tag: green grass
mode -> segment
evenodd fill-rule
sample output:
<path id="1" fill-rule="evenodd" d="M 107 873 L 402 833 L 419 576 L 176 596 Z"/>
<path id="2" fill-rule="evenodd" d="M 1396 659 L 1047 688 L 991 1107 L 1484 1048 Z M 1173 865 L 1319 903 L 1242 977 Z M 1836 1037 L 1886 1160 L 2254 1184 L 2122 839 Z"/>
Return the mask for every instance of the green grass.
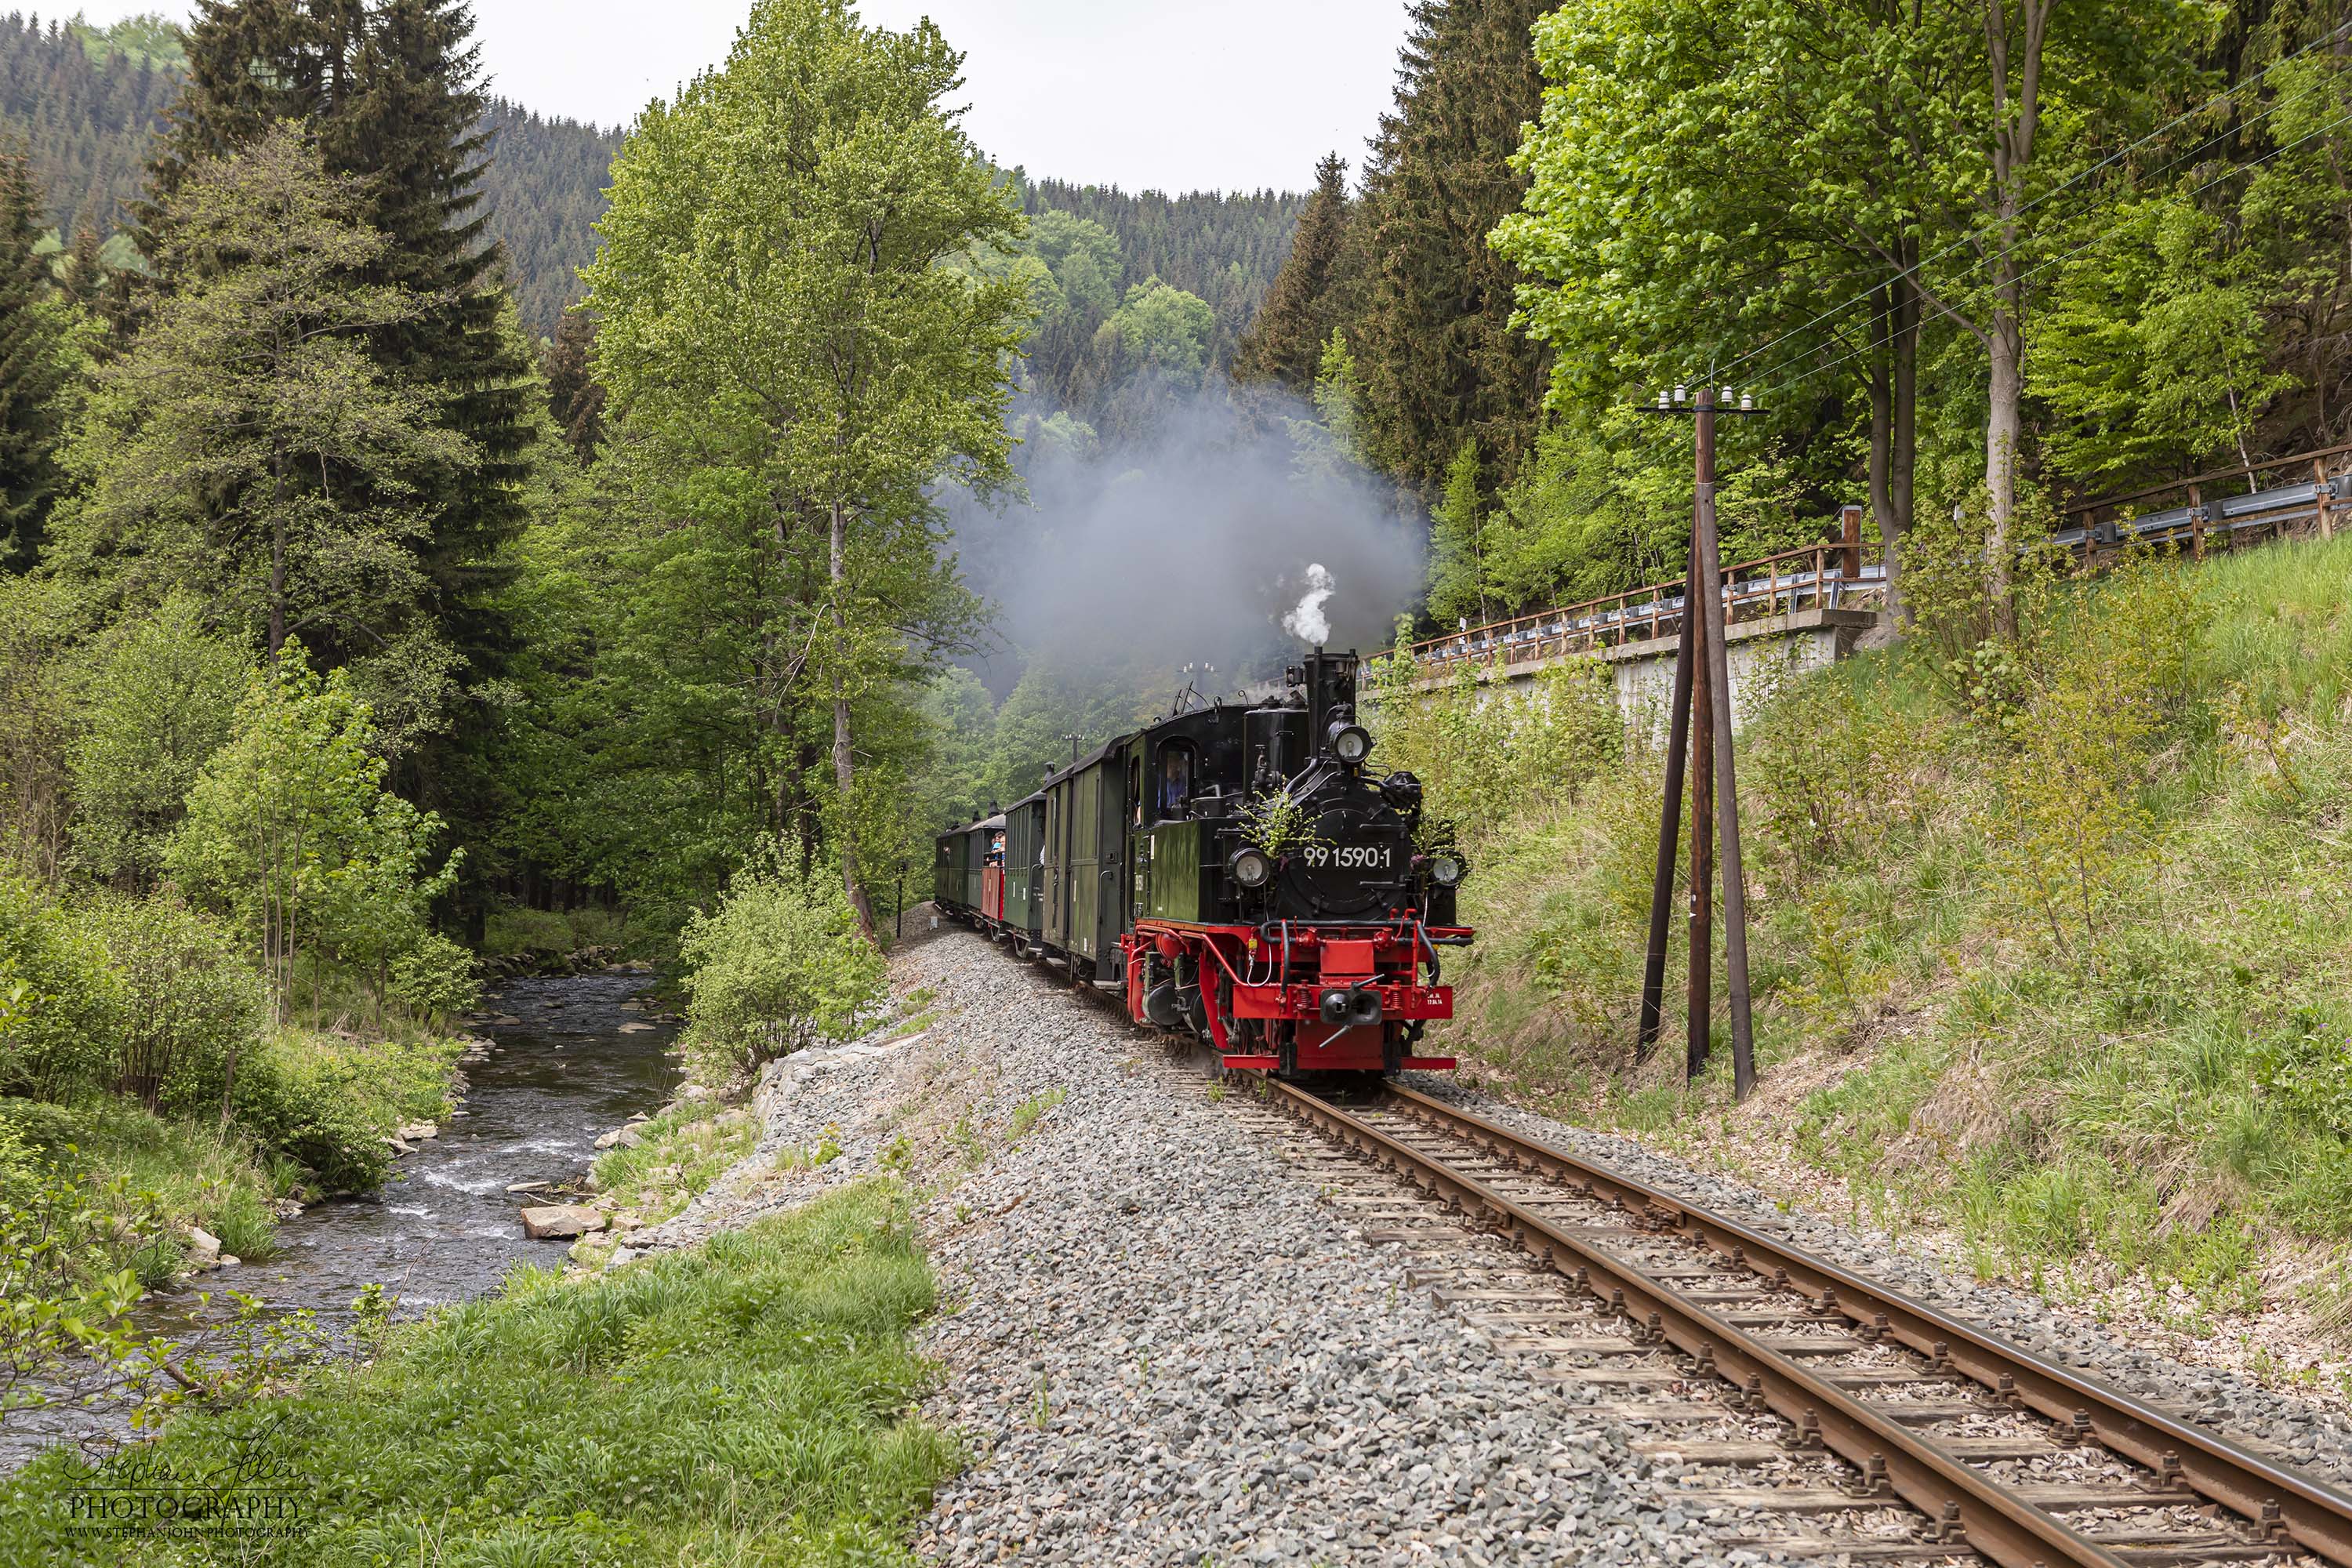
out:
<path id="1" fill-rule="evenodd" d="M 68 1490 L 100 1479 L 61 1453 L 37 1460 L 0 1494 L 0 1560 L 21 1562 L 588 1565 L 656 1563 L 811 1564 L 907 1563 L 907 1529 L 958 1459 L 951 1441 L 909 1412 L 931 1372 L 907 1346 L 907 1331 L 932 1304 L 932 1284 L 895 1187 L 869 1182 L 687 1251 L 578 1281 L 524 1268 L 500 1292 L 395 1331 L 370 1364 L 320 1367 L 290 1396 L 173 1420 L 143 1458 L 188 1473 L 258 1454 L 273 1489 L 301 1499 L 312 1527 L 303 1539 L 229 1542 L 91 1540 L 73 1533 L 64 1513 Z"/>
<path id="2" fill-rule="evenodd" d="M 2185 1287 L 2200 1312 L 2224 1314 L 2259 1307 L 2262 1266 L 2282 1238 L 2352 1258 L 2352 948 L 2344 939 L 2352 869 L 2352 539 L 2254 550 L 2184 570 L 2209 619 L 2164 700 L 2177 707 L 2131 786 L 2147 827 L 2116 876 L 2092 936 L 2058 944 L 2021 904 L 2002 844 L 2020 811 L 2008 751 L 1955 701 L 1920 646 L 1855 658 L 1795 682 L 1743 735 L 1740 764 L 1750 883 L 1759 1063 L 1768 1084 L 1800 1059 L 1828 1084 L 1744 1130 L 1855 1184 L 1856 1201 L 1953 1228 L 1983 1272 L 2085 1286 L 2137 1271 Z M 1663 1139 L 1696 1143 L 1731 1113 L 1725 1061 L 1690 1091 L 1679 1086 L 1681 953 L 1674 958 L 1664 1049 L 1638 1068 L 1630 1055 L 1655 824 L 1656 764 L 1639 754 L 1573 801 L 1485 823 L 1464 912 L 1481 931 L 1472 956 L 1448 961 L 1463 1015 L 1450 1045 L 1482 1058 L 1528 1100 Z M 2080 589 L 2056 609 L 2054 641 L 2127 658 L 2147 645 L 2111 580 Z M 1445 757 L 1402 754 L 1444 801 Z"/>
<path id="3" fill-rule="evenodd" d="M 1010 1120 L 1008 1141 L 1016 1141 L 1027 1135 L 1045 1114 L 1067 1100 L 1067 1089 L 1057 1086 L 1023 1102 L 1014 1109 Z"/>
<path id="4" fill-rule="evenodd" d="M 688 1100 L 672 1105 L 637 1126 L 641 1142 L 632 1146 L 612 1148 L 599 1155 L 593 1168 L 597 1193 L 613 1196 L 622 1209 L 635 1209 L 647 1226 L 672 1216 L 755 1147 L 759 1130 L 756 1117 L 746 1111 L 728 1110 L 710 1100 Z M 625 1236 L 591 1238 L 599 1243 L 625 1240 Z"/>

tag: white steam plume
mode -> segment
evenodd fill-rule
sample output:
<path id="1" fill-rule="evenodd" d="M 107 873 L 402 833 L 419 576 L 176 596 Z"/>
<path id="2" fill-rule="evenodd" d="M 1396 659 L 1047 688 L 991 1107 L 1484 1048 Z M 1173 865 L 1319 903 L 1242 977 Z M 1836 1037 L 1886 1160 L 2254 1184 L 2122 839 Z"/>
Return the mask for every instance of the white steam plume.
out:
<path id="1" fill-rule="evenodd" d="M 1290 634 L 1311 645 L 1323 646 L 1330 640 L 1330 626 L 1323 606 L 1333 595 L 1336 585 L 1332 574 L 1319 563 L 1308 565 L 1306 575 L 1307 591 L 1296 606 L 1284 616 L 1282 625 Z"/>
<path id="2" fill-rule="evenodd" d="M 971 659 L 975 674 L 1001 699 L 1033 659 L 1055 660 L 1074 670 L 1149 668 L 1170 673 L 1203 660 L 1236 684 L 1278 677 L 1311 628 L 1284 626 L 1299 605 L 1306 563 L 1347 578 L 1347 592 L 1318 602 L 1327 647 L 1378 650 L 1392 637 L 1394 616 L 1416 604 L 1425 579 L 1426 521 L 1385 479 L 1304 449 L 1295 433 L 1317 416 L 1289 395 L 1218 385 L 1190 394 L 1164 393 L 1132 420 L 1143 428 L 1095 447 L 1072 442 L 1049 426 L 1052 406 L 1037 399 L 1015 414 L 1026 443 L 1015 457 L 1030 489 L 1030 503 L 982 504 L 951 485 L 940 493 L 956 534 L 952 546 L 961 576 L 994 609 L 992 648 Z"/>

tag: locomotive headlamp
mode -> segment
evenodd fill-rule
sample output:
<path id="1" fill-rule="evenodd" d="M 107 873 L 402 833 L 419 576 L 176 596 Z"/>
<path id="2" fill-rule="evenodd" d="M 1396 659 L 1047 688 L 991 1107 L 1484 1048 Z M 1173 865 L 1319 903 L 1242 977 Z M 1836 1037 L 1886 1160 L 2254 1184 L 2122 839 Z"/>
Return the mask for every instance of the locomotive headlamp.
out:
<path id="1" fill-rule="evenodd" d="M 1341 763 L 1352 766 L 1363 762 L 1371 749 L 1372 742 L 1369 732 L 1359 725 L 1343 722 L 1332 726 L 1328 732 L 1328 739 L 1332 751 Z"/>
<path id="2" fill-rule="evenodd" d="M 1433 880 L 1440 887 L 1452 888 L 1459 884 L 1465 874 L 1466 868 L 1460 858 L 1449 855 L 1433 857 L 1428 863 L 1428 869 Z"/>
<path id="3" fill-rule="evenodd" d="M 1269 858 L 1261 850 L 1253 847 L 1244 847 L 1235 852 L 1229 861 L 1229 872 L 1235 883 L 1243 889 L 1253 891 L 1264 887 L 1272 878 L 1273 866 Z"/>

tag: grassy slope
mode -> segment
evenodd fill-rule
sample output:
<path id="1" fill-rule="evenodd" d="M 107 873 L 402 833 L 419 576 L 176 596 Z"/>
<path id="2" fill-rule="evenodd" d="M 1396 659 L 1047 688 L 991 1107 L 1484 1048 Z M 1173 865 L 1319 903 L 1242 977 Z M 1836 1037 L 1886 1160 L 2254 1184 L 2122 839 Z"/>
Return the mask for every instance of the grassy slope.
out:
<path id="1" fill-rule="evenodd" d="M 928 1373 L 906 1344 L 908 1327 L 930 1306 L 932 1287 L 894 1187 L 867 1183 L 707 1244 L 583 1280 L 521 1269 L 500 1294 L 445 1310 L 394 1334 L 371 1363 L 321 1368 L 292 1397 L 175 1420 L 146 1458 L 184 1472 L 218 1466 L 250 1444 L 285 1469 L 272 1484 L 306 1500 L 314 1528 L 304 1539 L 229 1545 L 90 1542 L 62 1523 L 62 1495 L 88 1475 L 59 1455 L 39 1460 L 0 1497 L 0 1560 L 350 1563 L 388 1562 L 535 1565 L 664 1563 L 796 1564 L 901 1562 L 904 1529 L 956 1460 L 950 1441 L 908 1413 Z"/>
<path id="2" fill-rule="evenodd" d="M 1863 657 L 1790 686 L 1743 739 L 1742 781 L 1750 832 L 1759 1052 L 1771 1095 L 1733 1114 L 1721 1070 L 1686 1093 L 1664 1059 L 1636 1069 L 1627 1059 L 1654 831 L 1655 764 L 1646 757 L 1486 834 L 1466 911 L 1484 928 L 1456 1037 L 1525 1099 L 1690 1144 L 1717 1137 L 1786 1145 L 1810 1168 L 1843 1178 L 1884 1219 L 1953 1229 L 1981 1272 L 2089 1291 L 2135 1273 L 2183 1289 L 2205 1314 L 2252 1310 L 2285 1291 L 2345 1325 L 2344 1246 L 2352 1230 L 2352 853 L 2346 817 L 2352 803 L 2352 542 L 2266 549 L 2195 568 L 2189 583 L 2206 623 L 2195 637 L 2169 719 L 2134 766 L 2132 806 L 2146 817 L 2105 859 L 2094 919 L 2065 921 L 2056 941 L 2021 888 L 2024 862 L 2053 858 L 2017 831 L 2020 767 L 1982 722 L 1961 714 L 1916 650 Z M 2063 608 L 2060 640 L 2093 649 L 2146 639 L 2097 588 Z M 2293 1283 L 2274 1266 L 2283 1249 L 2302 1258 Z"/>

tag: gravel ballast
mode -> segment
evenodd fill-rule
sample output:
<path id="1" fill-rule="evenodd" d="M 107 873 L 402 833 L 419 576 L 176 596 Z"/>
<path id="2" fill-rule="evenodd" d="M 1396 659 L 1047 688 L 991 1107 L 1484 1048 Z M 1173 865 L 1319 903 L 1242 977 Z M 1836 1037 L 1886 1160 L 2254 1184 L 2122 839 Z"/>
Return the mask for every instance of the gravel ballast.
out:
<path id="1" fill-rule="evenodd" d="M 903 1041 L 881 1037 L 773 1065 L 759 1093 L 767 1129 L 758 1152 L 674 1222 L 631 1238 L 636 1248 L 683 1244 L 884 1167 L 898 1171 L 929 1194 L 916 1215 L 937 1266 L 942 1307 L 926 1345 L 945 1373 L 926 1414 L 963 1436 L 971 1462 L 943 1490 L 916 1545 L 932 1562 L 1115 1563 L 1683 1563 L 1720 1561 L 1672 1503 L 1672 1468 L 1630 1454 L 1627 1430 L 1582 1413 L 1406 1278 L 1407 1258 L 1320 1203 L 1315 1181 L 1286 1158 L 1268 1113 L 1213 1090 L 1196 1066 L 1171 1064 L 1159 1044 L 975 935 L 951 928 L 893 954 L 893 989 L 920 998 Z"/>

